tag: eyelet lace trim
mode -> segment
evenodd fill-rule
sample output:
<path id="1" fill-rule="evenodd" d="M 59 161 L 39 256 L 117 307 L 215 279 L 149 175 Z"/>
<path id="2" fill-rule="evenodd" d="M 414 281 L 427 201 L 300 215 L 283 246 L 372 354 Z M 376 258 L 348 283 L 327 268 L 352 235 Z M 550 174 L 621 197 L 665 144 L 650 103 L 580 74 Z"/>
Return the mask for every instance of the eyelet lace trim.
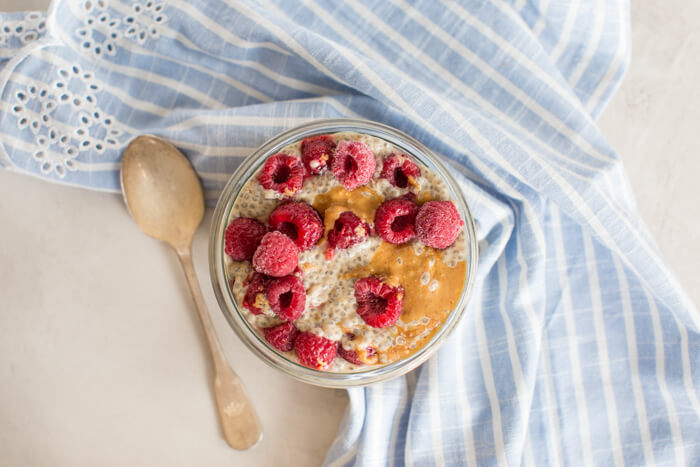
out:
<path id="1" fill-rule="evenodd" d="M 43 174 L 54 172 L 62 179 L 68 171 L 76 170 L 76 159 L 81 152 L 94 152 L 101 154 L 107 149 L 119 147 L 124 133 L 116 124 L 112 116 L 106 114 L 98 109 L 96 93 L 102 89 L 91 72 L 82 70 L 75 64 L 69 69 L 59 68 L 57 71 L 58 79 L 49 84 L 32 83 L 14 93 L 14 102 L 10 110 L 17 117 L 17 126 L 20 131 L 31 131 L 35 136 L 36 149 L 32 155 L 39 164 L 40 169 Z M 54 118 L 58 113 L 62 118 Z"/>
<path id="2" fill-rule="evenodd" d="M 120 16 L 112 16 L 106 11 L 114 12 L 114 9 L 110 9 L 107 0 L 85 0 L 82 5 L 82 10 L 85 14 L 83 21 L 83 27 L 76 30 L 75 33 L 80 41 L 80 48 L 91 51 L 93 57 L 112 56 L 117 52 L 118 44 L 121 40 L 127 40 L 143 45 L 150 39 L 156 39 L 160 36 L 159 27 L 167 22 L 167 16 L 163 13 L 164 3 L 157 3 L 150 0 L 142 3 L 133 3 L 131 14 Z"/>
<path id="3" fill-rule="evenodd" d="M 26 45 L 38 39 L 44 35 L 46 31 L 46 21 L 45 14 L 38 12 L 29 12 L 21 19 L 12 20 L 10 14 L 0 14 L 0 47 L 6 48 L 19 47 Z"/>

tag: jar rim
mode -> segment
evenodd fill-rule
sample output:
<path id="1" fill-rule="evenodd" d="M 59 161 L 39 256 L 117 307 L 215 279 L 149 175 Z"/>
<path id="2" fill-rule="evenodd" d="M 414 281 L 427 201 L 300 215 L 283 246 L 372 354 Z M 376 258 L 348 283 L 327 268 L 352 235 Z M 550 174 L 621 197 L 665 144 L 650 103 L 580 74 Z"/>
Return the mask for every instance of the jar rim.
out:
<path id="1" fill-rule="evenodd" d="M 319 386 L 338 388 L 366 385 L 395 378 L 408 372 L 422 364 L 439 349 L 462 319 L 475 282 L 479 254 L 474 221 L 463 193 L 454 177 L 440 159 L 418 141 L 402 132 L 384 124 L 362 119 L 324 119 L 310 122 L 283 132 L 269 139 L 242 161 L 227 182 L 218 199 L 212 221 L 209 240 L 209 256 L 210 276 L 219 307 L 231 327 L 247 348 L 269 365 L 300 381 Z M 224 258 L 224 235 L 233 205 L 246 182 L 253 176 L 268 157 L 284 148 L 305 138 L 319 134 L 331 134 L 341 132 L 354 132 L 376 137 L 386 141 L 419 161 L 438 174 L 446 183 L 450 193 L 465 221 L 467 257 L 467 267 L 465 283 L 458 302 L 440 328 L 422 348 L 407 357 L 385 365 L 351 372 L 330 372 L 311 369 L 289 359 L 270 346 L 247 319 L 234 297 L 227 279 Z"/>

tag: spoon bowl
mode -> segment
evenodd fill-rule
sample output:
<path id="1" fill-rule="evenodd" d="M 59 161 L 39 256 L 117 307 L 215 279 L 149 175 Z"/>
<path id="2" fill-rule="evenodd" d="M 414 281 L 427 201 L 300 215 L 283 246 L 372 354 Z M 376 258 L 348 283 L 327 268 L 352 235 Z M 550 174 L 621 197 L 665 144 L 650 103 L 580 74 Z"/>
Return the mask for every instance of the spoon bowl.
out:
<path id="1" fill-rule="evenodd" d="M 204 197 L 198 177 L 186 157 L 170 143 L 151 135 L 142 135 L 131 141 L 124 152 L 121 170 L 121 181 L 122 191 L 127 208 L 136 222 L 146 234 L 170 245 L 176 252 L 185 273 L 211 353 L 215 369 L 214 390 L 218 412 L 226 441 L 234 449 L 243 450 L 252 447 L 262 439 L 262 432 L 257 415 L 244 390 L 242 383 L 228 363 L 219 343 L 196 276 L 191 255 L 191 247 L 193 236 L 202 219 L 204 211 Z"/>
<path id="2" fill-rule="evenodd" d="M 127 206 L 133 218 L 146 234 L 169 244 L 176 249 L 189 246 L 194 233 L 201 222 L 204 212 L 204 198 L 199 180 L 190 163 L 179 150 L 166 141 L 151 135 L 143 135 L 136 138 L 128 145 L 123 155 L 121 177 L 122 189 Z"/>

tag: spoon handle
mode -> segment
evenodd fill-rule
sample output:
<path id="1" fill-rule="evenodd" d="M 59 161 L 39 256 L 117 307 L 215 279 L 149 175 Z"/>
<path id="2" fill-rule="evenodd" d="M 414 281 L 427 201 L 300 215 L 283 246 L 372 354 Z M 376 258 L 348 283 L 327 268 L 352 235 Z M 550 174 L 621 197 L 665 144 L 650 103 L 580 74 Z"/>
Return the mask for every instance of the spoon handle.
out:
<path id="1" fill-rule="evenodd" d="M 214 385 L 217 407 L 223 430 L 226 440 L 231 447 L 238 450 L 244 450 L 253 446 L 262 439 L 262 433 L 259 421 L 253 406 L 246 395 L 241 381 L 228 363 L 217 338 L 194 268 L 191 256 L 191 247 L 176 250 L 188 282 L 196 308 L 209 345 L 215 368 L 215 378 Z"/>

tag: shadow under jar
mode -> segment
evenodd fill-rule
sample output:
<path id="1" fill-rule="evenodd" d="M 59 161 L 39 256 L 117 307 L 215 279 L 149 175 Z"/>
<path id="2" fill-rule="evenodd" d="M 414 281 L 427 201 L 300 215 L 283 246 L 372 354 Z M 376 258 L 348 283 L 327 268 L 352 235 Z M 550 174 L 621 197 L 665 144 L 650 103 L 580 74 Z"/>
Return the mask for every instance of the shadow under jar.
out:
<path id="1" fill-rule="evenodd" d="M 360 386 L 395 378 L 417 367 L 431 356 L 446 340 L 463 316 L 476 276 L 478 250 L 474 222 L 463 194 L 448 168 L 422 144 L 405 134 L 386 125 L 364 120 L 331 119 L 312 122 L 287 131 L 269 140 L 243 161 L 228 181 L 217 203 L 210 234 L 210 270 L 213 288 L 222 311 L 235 332 L 248 348 L 269 365 L 303 382 L 326 387 Z M 345 350 L 357 350 L 364 363 L 356 366 L 337 355 L 331 365 L 323 371 L 301 365 L 294 351 L 282 352 L 271 346 L 263 336 L 262 330 L 282 323 L 265 302 L 261 304 L 265 312 L 255 315 L 241 304 L 241 300 L 254 269 L 250 261 L 234 261 L 224 252 L 226 227 L 236 217 L 253 217 L 266 224 L 270 213 L 286 200 L 306 202 L 318 212 L 324 225 L 323 235 L 312 247 L 299 253 L 299 267 L 296 274 L 303 279 L 306 295 L 304 313 L 293 322 L 299 330 L 332 339 Z M 301 141 L 320 135 L 329 135 L 333 142 L 358 141 L 366 144 L 374 154 L 376 167 L 369 182 L 353 189 L 346 189 L 329 168 L 317 175 L 307 175 L 300 190 L 293 193 L 275 193 L 260 186 L 259 176 L 264 163 L 272 156 L 281 153 L 299 157 Z M 402 197 L 420 206 L 429 201 L 447 200 L 452 202 L 464 223 L 454 243 L 445 249 L 426 247 L 417 237 L 399 246 L 380 239 L 373 222 L 376 210 L 385 201 Z M 396 323 L 382 328 L 369 327 L 358 314 L 352 287 L 361 277 L 377 277 L 390 286 L 400 287 L 403 300 L 401 315 Z M 346 249 L 330 249 L 326 236 L 340 212 L 348 210 L 370 225 L 370 234 L 361 242 Z M 392 183 L 381 177 L 382 165 L 391 154 L 407 158 L 420 168 L 420 176 L 406 178 L 402 172 Z"/>

